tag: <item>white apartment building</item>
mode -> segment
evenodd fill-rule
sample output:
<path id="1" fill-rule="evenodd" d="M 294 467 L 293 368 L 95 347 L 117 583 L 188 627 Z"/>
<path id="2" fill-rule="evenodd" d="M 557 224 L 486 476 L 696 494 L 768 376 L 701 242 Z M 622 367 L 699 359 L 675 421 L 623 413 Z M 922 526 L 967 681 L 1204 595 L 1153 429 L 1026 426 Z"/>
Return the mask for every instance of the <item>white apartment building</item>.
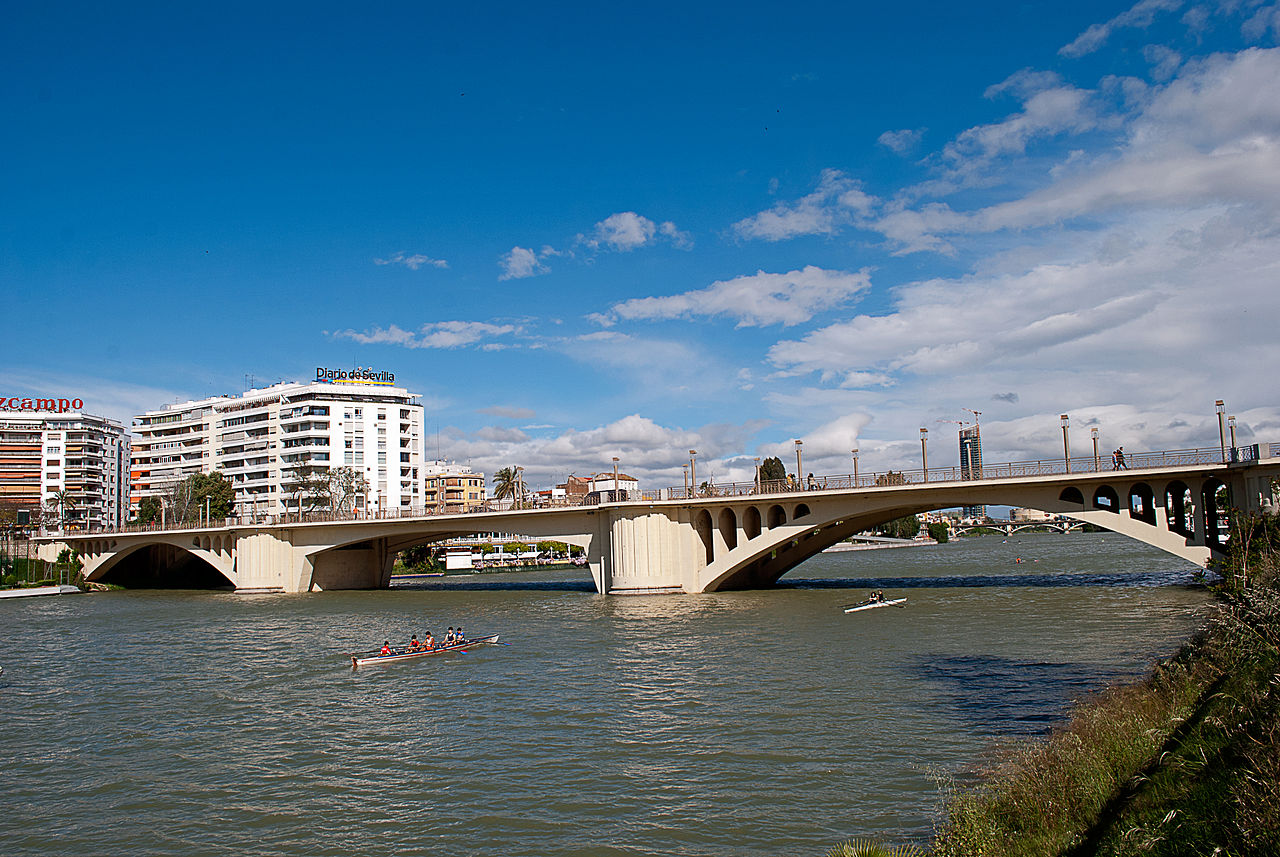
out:
<path id="1" fill-rule="evenodd" d="M 422 446 L 424 409 L 418 396 L 369 374 L 331 372 L 331 378 L 305 383 L 289 382 L 231 395 L 175 404 L 135 417 L 133 429 L 132 503 L 135 515 L 142 498 L 165 495 L 172 485 L 195 473 L 221 471 L 235 488 L 235 516 L 258 517 L 296 511 L 305 501 L 294 488 L 303 469 L 319 472 L 348 467 L 363 475 L 368 491 L 355 497 L 356 508 L 369 512 L 409 509 L 423 504 Z"/>
<path id="2" fill-rule="evenodd" d="M 80 399 L 0 399 L 0 503 L 29 512 L 31 521 L 43 520 L 45 530 L 90 531 L 117 528 L 126 521 L 129 502 L 129 437 L 119 422 L 79 411 Z"/>

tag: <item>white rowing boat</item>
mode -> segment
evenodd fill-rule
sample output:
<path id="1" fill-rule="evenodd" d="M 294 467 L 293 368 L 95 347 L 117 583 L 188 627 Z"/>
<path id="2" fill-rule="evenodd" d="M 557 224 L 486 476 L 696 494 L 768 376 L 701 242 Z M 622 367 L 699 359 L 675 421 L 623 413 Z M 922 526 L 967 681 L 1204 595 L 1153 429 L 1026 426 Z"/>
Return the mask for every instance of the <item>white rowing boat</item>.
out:
<path id="1" fill-rule="evenodd" d="M 353 667 L 365 665 L 390 663 L 448 653 L 463 653 L 470 648 L 482 645 L 497 644 L 499 637 L 498 633 L 467 640 L 447 646 L 439 646 L 428 649 L 411 650 L 404 647 L 391 649 L 391 654 L 385 655 L 378 653 L 355 653 L 351 655 Z"/>
<path id="2" fill-rule="evenodd" d="M 869 602 L 844 608 L 844 613 L 850 613 L 891 606 L 903 606 L 907 600 L 904 596 L 903 598 L 881 601 Z"/>

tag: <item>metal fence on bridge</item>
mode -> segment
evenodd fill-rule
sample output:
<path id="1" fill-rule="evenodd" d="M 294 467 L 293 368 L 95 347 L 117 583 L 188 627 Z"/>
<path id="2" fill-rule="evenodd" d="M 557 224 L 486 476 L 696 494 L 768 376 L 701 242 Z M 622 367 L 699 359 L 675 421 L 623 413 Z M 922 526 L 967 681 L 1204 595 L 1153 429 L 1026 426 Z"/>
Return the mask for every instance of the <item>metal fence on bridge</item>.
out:
<path id="1" fill-rule="evenodd" d="M 924 484 L 937 485 L 985 480 L 1028 478 L 1072 473 L 1089 474 L 1243 462 L 1280 456 L 1280 444 L 1263 444 L 1230 449 L 1225 457 L 1221 448 L 1199 448 L 1126 454 L 1121 462 L 1108 455 L 1022 461 L 984 465 L 973 470 L 956 466 L 909 470 L 805 477 L 798 482 L 792 480 L 709 483 L 695 487 L 687 485 L 635 492 L 625 502 L 653 502 L 762 495 L 784 495 L 814 491 L 859 489 Z M 429 518 L 435 516 L 492 513 L 600 505 L 599 497 L 565 497 L 522 499 L 490 499 L 465 506 L 413 506 L 390 510 L 341 512 L 320 509 L 312 512 L 231 517 L 214 525 L 187 525 L 131 524 L 119 529 L 74 534 L 122 533 L 178 530 L 185 531 L 221 530 L 227 527 Z"/>

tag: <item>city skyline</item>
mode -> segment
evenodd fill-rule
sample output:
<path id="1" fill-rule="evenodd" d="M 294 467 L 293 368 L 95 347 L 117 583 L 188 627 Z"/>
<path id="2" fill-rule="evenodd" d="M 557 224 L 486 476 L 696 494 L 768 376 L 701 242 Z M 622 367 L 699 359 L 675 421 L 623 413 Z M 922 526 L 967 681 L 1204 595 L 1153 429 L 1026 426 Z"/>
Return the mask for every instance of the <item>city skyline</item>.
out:
<path id="1" fill-rule="evenodd" d="M 751 480 L 754 457 L 790 458 L 793 438 L 803 439 L 805 470 L 848 473 L 854 446 L 866 471 L 919 466 L 919 427 L 930 429 L 930 465 L 957 463 L 953 421 L 979 410 L 989 460 L 1053 457 L 1062 448 L 1058 414 L 1069 412 L 1077 449 L 1096 425 L 1108 450 L 1217 445 L 1216 398 L 1237 416 L 1241 443 L 1280 439 L 1280 407 L 1258 388 L 1280 356 L 1273 334 L 1280 247 L 1280 6 L 1146 0 L 1046 10 L 991 3 L 982 16 L 944 3 L 894 10 L 868 4 L 719 5 L 612 10 L 564 4 L 553 14 L 507 3 L 440 11 L 393 3 L 373 18 L 338 7 L 237 5 L 165 11 L 19 5 L 1 39 L 9 73 L 2 100 L 15 130 L 4 140 L 4 242 L 0 265 L 10 316 L 7 395 L 81 397 L 86 411 L 123 421 L 166 404 L 314 377 L 316 367 L 376 367 L 424 399 L 426 445 L 487 473 L 520 464 L 531 486 L 609 469 L 613 455 L 645 484 L 678 485 L 691 448 L 702 479 Z"/>

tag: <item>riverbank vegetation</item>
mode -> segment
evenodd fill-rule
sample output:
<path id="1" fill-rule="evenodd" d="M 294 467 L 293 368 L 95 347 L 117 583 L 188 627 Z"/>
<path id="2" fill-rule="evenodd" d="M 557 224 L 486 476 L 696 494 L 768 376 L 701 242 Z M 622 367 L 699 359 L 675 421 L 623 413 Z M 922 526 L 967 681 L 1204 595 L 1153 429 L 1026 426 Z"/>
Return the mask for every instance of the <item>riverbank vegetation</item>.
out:
<path id="1" fill-rule="evenodd" d="M 1208 855 L 1259 857 L 1280 854 L 1280 520 L 1268 517 L 1232 515 L 1228 556 L 1214 568 L 1221 575 L 1219 608 L 1203 628 L 1176 656 L 1159 664 L 1144 683 L 1110 689 L 1077 706 L 1066 723 L 1042 739 L 1023 742 L 998 750 L 969 784 L 946 783 L 945 813 L 927 853 L 938 857 L 1114 857 Z M 852 852 L 839 845 L 830 855 L 894 853 L 890 851 Z"/>
<path id="2" fill-rule="evenodd" d="M 1276 519 L 1234 515 L 1228 557 L 1219 564 L 1221 607 L 1204 629 L 1173 658 L 1158 665 L 1145 683 L 1110 690 L 1077 708 L 1067 723 L 1044 739 L 1008 749 L 990 763 L 975 786 L 951 789 L 946 813 L 931 850 L 937 857 L 1002 857 L 1006 855 L 1237 855 L 1280 855 L 1280 589 L 1280 523 Z"/>

